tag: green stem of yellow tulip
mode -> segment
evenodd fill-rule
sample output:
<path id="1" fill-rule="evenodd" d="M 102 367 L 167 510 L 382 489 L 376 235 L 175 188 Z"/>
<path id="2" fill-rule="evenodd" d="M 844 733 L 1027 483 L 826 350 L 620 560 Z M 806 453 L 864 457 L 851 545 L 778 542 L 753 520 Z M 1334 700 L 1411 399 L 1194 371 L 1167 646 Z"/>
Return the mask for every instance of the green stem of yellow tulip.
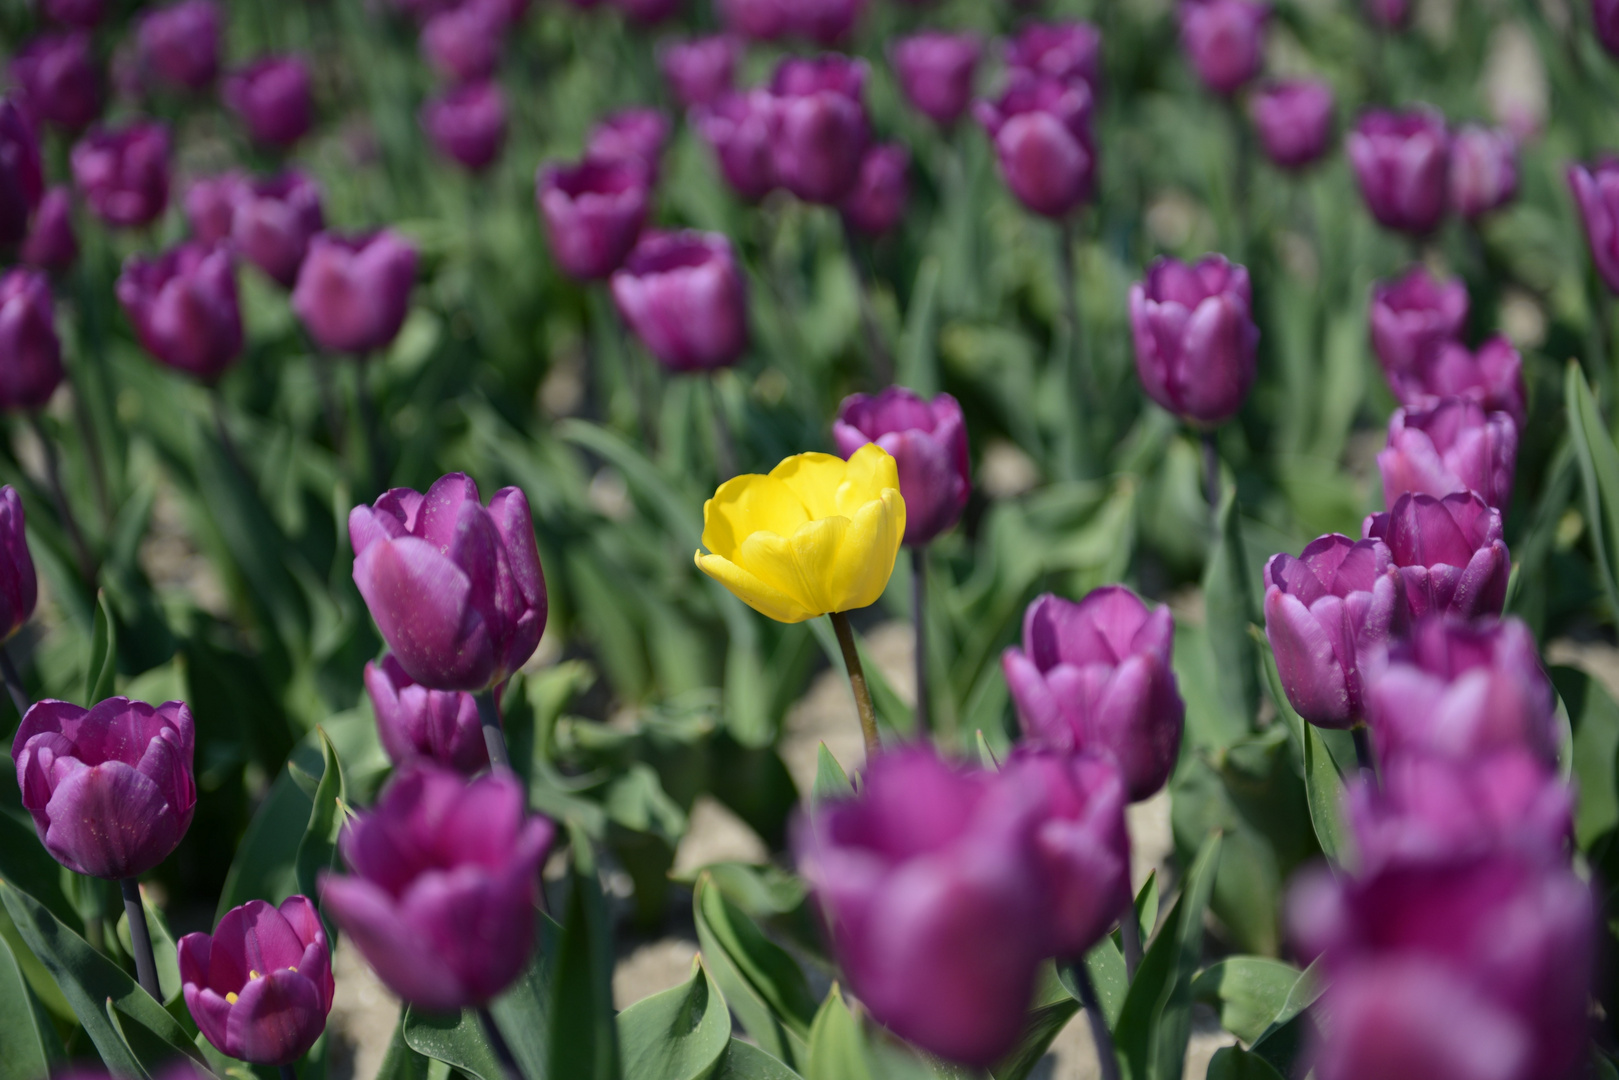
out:
<path id="1" fill-rule="evenodd" d="M 508 773 L 513 772 L 493 690 L 484 690 L 474 695 L 487 751 L 493 770 Z"/>
<path id="2" fill-rule="evenodd" d="M 137 973 L 138 981 L 142 988 L 160 1004 L 163 1000 L 157 977 L 152 942 L 138 883 L 134 878 L 122 878 L 120 883 Z"/>
<path id="3" fill-rule="evenodd" d="M 830 617 L 845 660 L 858 712 L 867 751 L 868 759 L 881 751 L 881 745 L 874 706 L 847 615 L 841 612 L 832 612 Z"/>

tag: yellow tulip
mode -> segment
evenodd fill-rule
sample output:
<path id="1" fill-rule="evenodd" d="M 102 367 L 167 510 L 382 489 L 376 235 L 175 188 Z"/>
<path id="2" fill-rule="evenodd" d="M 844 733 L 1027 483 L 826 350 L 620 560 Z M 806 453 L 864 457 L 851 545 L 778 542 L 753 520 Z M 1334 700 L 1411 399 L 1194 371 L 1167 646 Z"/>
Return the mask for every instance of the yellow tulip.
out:
<path id="1" fill-rule="evenodd" d="M 767 475 L 740 475 L 724 483 L 705 505 L 702 542 L 710 554 L 695 553 L 697 566 L 758 612 L 783 623 L 798 623 L 820 615 L 854 610 L 874 604 L 888 584 L 905 531 L 906 517 L 894 459 L 878 445 L 868 443 L 847 460 L 813 452 L 787 458 Z"/>

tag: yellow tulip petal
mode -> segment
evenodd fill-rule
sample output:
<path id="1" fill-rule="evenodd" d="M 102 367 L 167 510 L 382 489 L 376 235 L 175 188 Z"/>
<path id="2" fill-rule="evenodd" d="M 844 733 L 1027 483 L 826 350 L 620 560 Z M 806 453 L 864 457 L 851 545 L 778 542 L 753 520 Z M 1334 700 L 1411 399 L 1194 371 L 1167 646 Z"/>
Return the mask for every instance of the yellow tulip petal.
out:
<path id="1" fill-rule="evenodd" d="M 899 490 L 897 463 L 882 447 L 874 443 L 868 443 L 857 450 L 846 463 L 846 477 L 837 494 L 837 513 L 850 517 L 862 506 L 881 497 L 881 493 L 887 489 Z"/>
<path id="2" fill-rule="evenodd" d="M 708 555 L 698 552 L 695 557 L 696 565 L 705 573 L 720 583 L 750 607 L 771 619 L 785 623 L 796 623 L 805 621 L 820 613 L 808 610 L 800 603 L 759 580 L 756 576 L 726 559 L 716 555 Z"/>
<path id="3" fill-rule="evenodd" d="M 809 518 L 802 499 L 786 484 L 774 476 L 748 474 L 728 480 L 704 506 L 703 544 L 712 553 L 729 559 L 734 558 L 743 541 L 754 532 L 765 531 L 788 537 Z"/>
<path id="4" fill-rule="evenodd" d="M 780 593 L 791 598 L 806 609 L 819 614 L 830 610 L 822 605 L 823 590 L 808 568 L 801 563 L 791 541 L 787 538 L 771 532 L 759 531 L 745 538 L 733 561 L 740 567 Z M 807 522 L 798 529 L 814 529 L 818 523 Z"/>
<path id="5" fill-rule="evenodd" d="M 807 511 L 808 519 L 812 520 L 839 515 L 839 489 L 846 482 L 849 463 L 835 456 L 817 453 L 805 453 L 784 459 L 769 475 L 783 482 L 799 497 Z M 792 536 L 792 530 L 782 530 L 781 535 Z"/>
<path id="6" fill-rule="evenodd" d="M 842 554 L 851 522 L 848 517 L 834 516 L 808 523 L 797 530 L 789 541 L 795 560 L 809 587 L 814 607 L 823 612 L 842 610 L 838 605 L 841 594 L 841 581 L 848 573 L 842 564 Z"/>
<path id="7" fill-rule="evenodd" d="M 856 512 L 845 535 L 833 577 L 828 587 L 835 605 L 834 610 L 847 611 L 869 606 L 880 598 L 892 574 L 904 533 L 903 503 L 895 490 L 887 489 L 881 498 L 870 501 Z"/>

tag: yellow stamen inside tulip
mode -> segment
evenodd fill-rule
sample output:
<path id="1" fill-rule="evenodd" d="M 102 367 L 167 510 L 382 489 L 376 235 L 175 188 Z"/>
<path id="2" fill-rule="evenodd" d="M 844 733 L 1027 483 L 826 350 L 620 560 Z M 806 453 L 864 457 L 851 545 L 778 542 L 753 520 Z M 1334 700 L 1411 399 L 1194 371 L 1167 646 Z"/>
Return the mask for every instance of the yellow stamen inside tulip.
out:
<path id="1" fill-rule="evenodd" d="M 249 979 L 254 980 L 258 979 L 262 977 L 258 971 L 250 969 L 249 974 Z"/>
<path id="2" fill-rule="evenodd" d="M 228 992 L 225 996 L 227 1003 L 234 1005 L 238 1000 L 238 995 L 233 992 Z"/>

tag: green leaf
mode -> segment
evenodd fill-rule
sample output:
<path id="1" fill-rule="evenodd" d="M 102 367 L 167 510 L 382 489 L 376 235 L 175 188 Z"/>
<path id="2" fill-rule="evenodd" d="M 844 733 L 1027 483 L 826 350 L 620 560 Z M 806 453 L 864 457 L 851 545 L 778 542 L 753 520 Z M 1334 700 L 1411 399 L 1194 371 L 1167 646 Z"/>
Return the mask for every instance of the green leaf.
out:
<path id="1" fill-rule="evenodd" d="M 60 1040 L 46 1013 L 28 989 L 21 967 L 4 939 L 0 937 L 0 1046 L 5 1048 L 0 1055 L 0 1080 L 39 1080 L 52 1072 L 52 1066 L 60 1062 L 64 1056 Z"/>
<path id="2" fill-rule="evenodd" d="M 1342 816 L 1343 779 L 1323 741 L 1313 725 L 1306 725 L 1304 731 L 1304 765 L 1306 792 L 1311 820 L 1317 840 L 1327 858 L 1335 864 L 1342 864 L 1348 845 L 1348 835 Z"/>
<path id="3" fill-rule="evenodd" d="M 1280 1013 L 1301 973 L 1292 965 L 1271 958 L 1252 956 L 1234 956 L 1215 963 L 1198 975 L 1191 986 L 1195 1000 L 1217 1007 L 1223 1027 L 1250 1045 L 1263 1033 Z"/>
<path id="4" fill-rule="evenodd" d="M 805 1061 L 806 1043 L 816 1012 L 816 1003 L 801 969 L 790 955 L 765 937 L 749 917 L 730 903 L 706 873 L 698 881 L 692 902 L 700 949 L 708 968 L 746 1032 L 767 1051 L 791 1066 Z"/>
<path id="5" fill-rule="evenodd" d="M 85 702 L 87 708 L 114 695 L 117 657 L 116 625 L 112 617 L 105 591 L 98 591 L 87 671 Z"/>
<path id="6" fill-rule="evenodd" d="M 1206 1075 L 1208 1080 L 1283 1080 L 1282 1075 L 1271 1064 L 1258 1054 L 1235 1047 L 1223 1047 L 1216 1052 L 1210 1061 Z"/>
<path id="7" fill-rule="evenodd" d="M 812 810 L 824 802 L 853 798 L 855 793 L 846 772 L 833 756 L 823 741 L 818 747 L 817 758 L 817 773 L 811 796 Z"/>
<path id="8" fill-rule="evenodd" d="M 490 1005 L 490 1013 L 524 1075 L 532 1080 L 544 1080 L 549 1063 L 554 969 L 563 934 L 562 927 L 542 912 L 533 958 L 515 983 Z"/>
<path id="9" fill-rule="evenodd" d="M 726 1051 L 730 1040 L 730 1016 L 725 1000 L 699 960 L 694 962 L 692 978 L 682 985 L 638 1001 L 616 1017 L 626 1080 L 702 1080 Z"/>
<path id="10" fill-rule="evenodd" d="M 1042 964 L 1039 985 L 1015 1049 L 992 1070 L 993 1080 L 1024 1080 L 1045 1056 L 1053 1040 L 1081 1009 L 1080 1005 L 1051 963 Z"/>
<path id="11" fill-rule="evenodd" d="M 975 729 L 974 750 L 980 766 L 988 769 L 999 770 L 1000 764 L 986 738 L 984 731 L 980 729 Z"/>
<path id="12" fill-rule="evenodd" d="M 607 906 L 598 881 L 594 853 L 588 839 L 576 828 L 570 828 L 574 860 L 566 914 L 553 977 L 549 1077 L 564 1080 L 617 1080 L 620 1074 L 619 1051 L 613 1017 L 611 980 L 613 957 L 612 929 Z"/>
<path id="13" fill-rule="evenodd" d="M 412 1049 L 406 1040 L 404 1028 L 407 1011 L 401 1007 L 399 1019 L 395 1026 L 393 1034 L 375 1080 L 427 1080 L 431 1059 Z"/>
<path id="14" fill-rule="evenodd" d="M 426 1057 L 452 1065 L 475 1080 L 508 1080 L 506 1071 L 496 1054 L 478 1011 L 469 1009 L 449 1014 L 428 1012 L 409 1007 L 402 1019 L 403 1039 L 410 1049 Z"/>
<path id="15" fill-rule="evenodd" d="M 315 807 L 313 795 L 305 792 L 298 782 L 302 761 L 312 768 L 319 759 L 313 747 L 303 744 L 296 750 L 248 826 L 226 878 L 214 919 L 216 923 L 231 909 L 255 898 L 277 903 L 299 890 L 297 859 Z M 316 783 L 310 791 L 319 791 Z"/>
<path id="16" fill-rule="evenodd" d="M 1215 683 L 1228 709 L 1251 727 L 1258 721 L 1260 694 L 1257 652 L 1247 630 L 1256 620 L 1246 551 L 1243 544 L 1234 485 L 1223 491 L 1216 523 L 1217 535 L 1203 579 L 1208 640 L 1216 661 Z"/>
<path id="17" fill-rule="evenodd" d="M 71 874 L 52 858 L 39 840 L 33 827 L 4 812 L 0 812 L 0 877 L 42 904 L 67 927 L 77 933 L 82 931 L 83 923 L 73 902 L 66 894 L 62 885 L 64 874 Z"/>
<path id="18" fill-rule="evenodd" d="M 1591 531 L 1598 568 L 1610 603 L 1610 616 L 1619 616 L 1619 584 L 1616 580 L 1616 564 L 1615 545 L 1619 545 L 1619 453 L 1604 424 L 1591 391 L 1577 362 L 1570 360 L 1565 381 L 1565 398 L 1570 434 L 1583 483 L 1587 507 L 1586 521 Z"/>
<path id="19" fill-rule="evenodd" d="M 801 1080 L 799 1074 L 759 1048 L 733 1038 L 709 1080 Z"/>
<path id="20" fill-rule="evenodd" d="M 849 1011 L 835 983 L 816 1016 L 809 1035 L 808 1062 L 804 1075 L 806 1080 L 875 1080 L 869 1065 L 865 1038 L 859 1023 Z"/>
<path id="21" fill-rule="evenodd" d="M 333 869 L 338 861 L 337 840 L 344 822 L 342 807 L 348 797 L 340 762 L 334 745 L 323 729 L 317 729 L 323 762 L 323 771 L 313 798 L 309 818 L 295 855 L 296 880 L 299 892 L 310 899 L 318 899 L 318 877 L 321 872 Z M 335 939 L 329 926 L 328 933 Z"/>

